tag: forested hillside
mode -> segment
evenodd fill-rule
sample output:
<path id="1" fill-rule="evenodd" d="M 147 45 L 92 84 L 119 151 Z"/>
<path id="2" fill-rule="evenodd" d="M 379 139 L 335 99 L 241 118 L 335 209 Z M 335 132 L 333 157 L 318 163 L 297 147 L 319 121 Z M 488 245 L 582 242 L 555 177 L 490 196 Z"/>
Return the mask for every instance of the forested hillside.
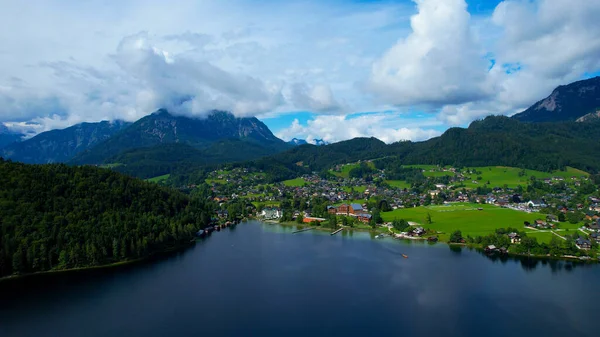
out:
<path id="1" fill-rule="evenodd" d="M 600 137 L 600 121 L 595 120 L 587 122 L 524 123 L 517 120 L 501 116 L 491 116 L 482 120 L 473 122 L 468 128 L 453 128 L 448 130 L 441 136 L 422 142 L 405 141 L 387 145 L 374 138 L 359 138 L 324 146 L 302 145 L 281 153 L 250 162 L 236 165 L 265 171 L 273 182 L 292 178 L 302 174 L 328 169 L 337 164 L 383 158 L 393 158 L 393 163 L 405 165 L 413 164 L 451 165 L 456 167 L 467 166 L 507 166 L 546 171 L 559 170 L 569 166 L 593 173 L 600 172 L 600 143 L 594 141 Z"/>
<path id="2" fill-rule="evenodd" d="M 0 157 L 0 277 L 13 274 L 96 266 L 145 257 L 157 252 L 188 244 L 197 230 L 206 226 L 210 220 L 209 206 L 182 193 L 119 174 L 110 170 L 91 167 L 70 167 L 62 164 L 42 165 L 29 165 L 4 161 Z"/>

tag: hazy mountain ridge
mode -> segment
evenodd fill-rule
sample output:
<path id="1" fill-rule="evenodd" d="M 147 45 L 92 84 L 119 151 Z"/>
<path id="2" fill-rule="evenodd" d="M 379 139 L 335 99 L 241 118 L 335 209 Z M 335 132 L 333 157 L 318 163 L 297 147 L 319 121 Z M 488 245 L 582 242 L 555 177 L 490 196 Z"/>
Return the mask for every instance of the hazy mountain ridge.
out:
<path id="1" fill-rule="evenodd" d="M 76 154 L 104 141 L 131 124 L 132 123 L 117 120 L 115 121 L 103 121 L 95 123 L 83 123 L 72 126 L 65 129 L 59 129 L 43 132 L 29 139 L 8 145 L 0 151 L 2 157 L 16 161 L 27 163 L 47 163 L 64 162 L 70 159 Z"/>

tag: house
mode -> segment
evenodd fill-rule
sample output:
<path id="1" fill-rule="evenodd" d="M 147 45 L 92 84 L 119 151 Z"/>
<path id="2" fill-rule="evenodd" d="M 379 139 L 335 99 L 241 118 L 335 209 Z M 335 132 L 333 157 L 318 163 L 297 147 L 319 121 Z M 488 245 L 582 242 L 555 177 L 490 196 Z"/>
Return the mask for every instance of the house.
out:
<path id="1" fill-rule="evenodd" d="M 590 234 L 590 238 L 595 241 L 600 243 L 600 233 L 595 233 L 597 232 Z"/>
<path id="2" fill-rule="evenodd" d="M 280 209 L 276 208 L 266 208 L 262 210 L 261 215 L 264 219 L 278 219 L 282 217 L 283 213 Z"/>
<path id="3" fill-rule="evenodd" d="M 550 226 L 546 222 L 540 219 L 538 219 L 534 221 L 534 226 L 538 228 L 547 228 Z"/>
<path id="4" fill-rule="evenodd" d="M 425 234 L 425 230 L 421 227 L 418 227 L 413 229 L 409 232 L 410 237 L 411 236 L 419 236 L 419 237 Z"/>
<path id="5" fill-rule="evenodd" d="M 508 236 L 510 238 L 510 242 L 514 244 L 515 243 L 520 243 L 521 239 L 520 235 L 518 233 L 512 232 L 513 233 L 509 233 Z"/>
<path id="6" fill-rule="evenodd" d="M 311 217 L 304 217 L 303 219 L 303 223 L 308 223 L 317 222 L 319 223 L 324 221 L 327 220 L 323 218 Z"/>
<path id="7" fill-rule="evenodd" d="M 577 248 L 582 249 L 590 249 L 591 247 L 591 243 L 589 240 L 579 237 L 575 242 Z"/>
<path id="8" fill-rule="evenodd" d="M 356 218 L 360 221 L 364 223 L 367 223 L 371 221 L 372 215 L 367 213 L 360 213 L 356 215 Z"/>
<path id="9" fill-rule="evenodd" d="M 497 247 L 494 245 L 490 245 L 488 246 L 484 249 L 486 253 L 493 253 L 497 251 Z"/>
<path id="10" fill-rule="evenodd" d="M 329 214 L 336 214 L 338 212 L 338 208 L 334 206 L 327 206 L 327 210 Z"/>
<path id="11" fill-rule="evenodd" d="M 551 222 L 558 222 L 558 218 L 554 215 L 552 214 L 548 214 L 546 217 L 546 221 Z"/>
<path id="12" fill-rule="evenodd" d="M 547 206 L 543 200 L 530 200 L 527 204 L 528 207 L 531 208 L 542 208 Z"/>
<path id="13" fill-rule="evenodd" d="M 354 203 L 350 205 L 350 213 L 353 214 L 357 214 L 362 213 L 363 209 L 362 205 Z"/>

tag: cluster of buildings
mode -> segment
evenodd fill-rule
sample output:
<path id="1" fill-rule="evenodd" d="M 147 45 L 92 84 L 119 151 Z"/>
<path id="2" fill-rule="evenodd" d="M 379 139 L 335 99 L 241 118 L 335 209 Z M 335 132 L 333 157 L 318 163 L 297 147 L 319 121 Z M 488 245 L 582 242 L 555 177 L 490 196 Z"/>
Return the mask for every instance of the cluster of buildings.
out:
<path id="1" fill-rule="evenodd" d="M 338 206 L 328 206 L 327 209 L 328 213 L 343 216 L 348 216 L 355 217 L 359 221 L 364 222 L 362 223 L 367 223 L 371 220 L 372 216 L 363 206 L 364 205 L 354 203 L 350 204 L 345 204 L 345 203 Z"/>

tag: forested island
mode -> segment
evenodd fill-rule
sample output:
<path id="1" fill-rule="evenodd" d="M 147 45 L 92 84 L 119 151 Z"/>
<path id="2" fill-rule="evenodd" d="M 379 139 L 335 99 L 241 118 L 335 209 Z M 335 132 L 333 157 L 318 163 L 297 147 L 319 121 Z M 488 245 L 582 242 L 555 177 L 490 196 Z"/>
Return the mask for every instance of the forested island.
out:
<path id="1" fill-rule="evenodd" d="M 202 201 L 200 190 L 196 191 L 196 196 L 189 196 L 181 192 L 120 174 L 110 170 L 87 166 L 79 167 L 70 167 L 64 164 L 30 165 L 6 161 L 0 158 L 0 278 L 11 275 L 101 266 L 148 257 L 159 252 L 180 248 L 190 244 L 196 231 L 207 226 L 211 220 L 212 204 Z"/>

